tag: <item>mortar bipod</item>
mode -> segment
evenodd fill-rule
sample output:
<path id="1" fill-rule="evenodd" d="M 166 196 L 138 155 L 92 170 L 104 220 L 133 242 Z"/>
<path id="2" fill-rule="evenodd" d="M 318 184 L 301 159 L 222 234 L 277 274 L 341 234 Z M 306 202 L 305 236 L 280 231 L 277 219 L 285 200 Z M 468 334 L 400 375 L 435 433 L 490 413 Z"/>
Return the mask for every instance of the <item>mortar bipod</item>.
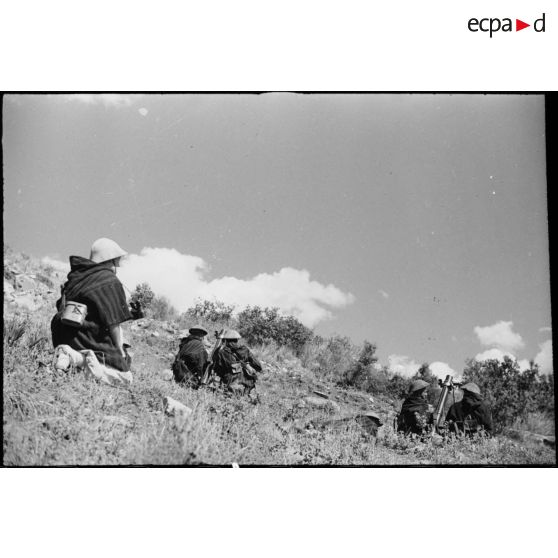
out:
<path id="1" fill-rule="evenodd" d="M 442 417 L 443 412 L 444 414 L 445 405 L 449 392 L 454 390 L 456 385 L 460 385 L 453 382 L 453 377 L 448 374 L 443 382 L 439 378 L 438 382 L 442 389 L 434 412 L 433 425 L 433 432 L 438 433 L 440 429 L 440 424 Z M 455 401 L 455 394 L 454 396 L 454 403 Z"/>

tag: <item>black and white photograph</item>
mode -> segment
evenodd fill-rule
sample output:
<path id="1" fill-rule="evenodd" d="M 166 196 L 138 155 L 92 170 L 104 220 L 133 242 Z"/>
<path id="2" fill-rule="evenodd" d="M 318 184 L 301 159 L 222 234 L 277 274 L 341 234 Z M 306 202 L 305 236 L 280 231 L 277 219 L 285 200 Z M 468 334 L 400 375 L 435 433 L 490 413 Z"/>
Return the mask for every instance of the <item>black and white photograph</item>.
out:
<path id="1" fill-rule="evenodd" d="M 8 467 L 338 467 L 555 466 L 555 393 L 553 372 L 547 189 L 546 95 L 517 93 L 299 93 L 295 92 L 107 93 L 5 93 L 2 100 L 4 284 L 3 397 L 3 466 Z"/>

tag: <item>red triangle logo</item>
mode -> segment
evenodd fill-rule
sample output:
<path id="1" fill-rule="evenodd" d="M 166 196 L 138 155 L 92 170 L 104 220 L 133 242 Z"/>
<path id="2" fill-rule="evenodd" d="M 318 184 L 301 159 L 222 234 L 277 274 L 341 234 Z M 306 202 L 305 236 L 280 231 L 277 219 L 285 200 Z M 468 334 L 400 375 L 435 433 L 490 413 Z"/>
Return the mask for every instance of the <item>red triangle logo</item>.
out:
<path id="1" fill-rule="evenodd" d="M 526 28 L 530 26 L 530 24 L 524 22 L 518 19 L 516 19 L 516 31 L 519 31 Z"/>

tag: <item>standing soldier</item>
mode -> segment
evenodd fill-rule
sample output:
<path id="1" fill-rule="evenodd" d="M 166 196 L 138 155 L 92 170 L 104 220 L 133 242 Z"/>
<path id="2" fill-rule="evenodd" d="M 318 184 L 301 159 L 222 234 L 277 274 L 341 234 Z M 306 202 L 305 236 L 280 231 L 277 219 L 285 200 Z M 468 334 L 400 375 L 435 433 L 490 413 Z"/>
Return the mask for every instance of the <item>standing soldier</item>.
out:
<path id="1" fill-rule="evenodd" d="M 208 363 L 208 354 L 204 342 L 204 338 L 208 332 L 202 325 L 193 325 L 188 332 L 190 334 L 182 338 L 180 344 L 178 353 L 172 366 L 172 369 L 175 381 L 179 383 L 185 383 L 195 388 L 199 387 L 202 378 Z"/>
<path id="2" fill-rule="evenodd" d="M 491 435 L 493 428 L 493 424 L 491 411 L 487 403 L 482 399 L 480 389 L 474 382 L 469 382 L 462 386 L 463 394 L 463 399 L 451 406 L 447 414 L 446 421 L 451 432 L 472 434 L 483 431 Z"/>
<path id="3" fill-rule="evenodd" d="M 429 384 L 423 380 L 416 380 L 411 385 L 408 396 L 403 403 L 397 422 L 397 430 L 406 434 L 416 434 L 423 435 L 428 428 L 428 425 L 432 423 L 432 413 L 427 401 L 428 396 L 427 391 Z"/>
<path id="4" fill-rule="evenodd" d="M 223 345 L 218 349 L 214 355 L 214 369 L 216 374 L 227 391 L 239 394 L 248 394 L 253 395 L 257 378 L 256 373 L 261 371 L 262 367 L 260 363 L 246 346 L 239 344 L 240 334 L 234 330 L 227 330 L 220 336 L 223 340 Z"/>

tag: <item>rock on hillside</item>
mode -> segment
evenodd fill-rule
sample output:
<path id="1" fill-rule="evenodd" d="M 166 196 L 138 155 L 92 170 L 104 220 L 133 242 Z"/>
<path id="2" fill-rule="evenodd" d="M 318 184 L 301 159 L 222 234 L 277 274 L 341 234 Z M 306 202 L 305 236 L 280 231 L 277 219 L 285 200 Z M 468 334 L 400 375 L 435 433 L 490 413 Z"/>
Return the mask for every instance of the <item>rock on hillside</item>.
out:
<path id="1" fill-rule="evenodd" d="M 65 275 L 61 272 L 54 270 L 49 266 L 21 255 L 8 251 L 4 257 L 4 313 L 8 315 L 20 312 L 35 312 L 54 308 L 54 304 L 60 293 L 59 287 L 65 281 Z"/>

